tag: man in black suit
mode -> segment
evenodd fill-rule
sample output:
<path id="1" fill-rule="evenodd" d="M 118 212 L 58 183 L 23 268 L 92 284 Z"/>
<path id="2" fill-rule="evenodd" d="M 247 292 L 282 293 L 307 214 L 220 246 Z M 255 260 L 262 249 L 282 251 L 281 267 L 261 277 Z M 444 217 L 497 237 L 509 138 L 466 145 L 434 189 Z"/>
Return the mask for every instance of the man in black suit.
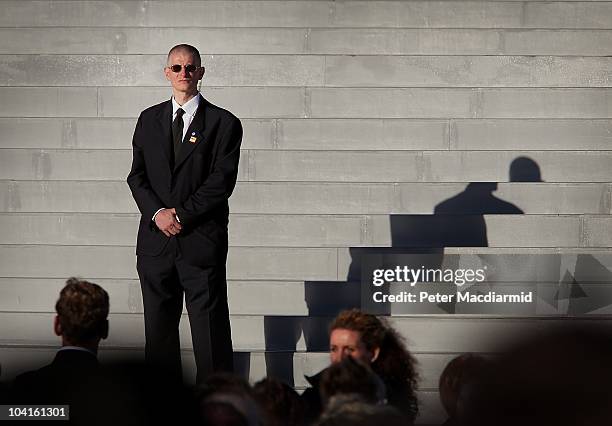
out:
<path id="1" fill-rule="evenodd" d="M 61 337 L 62 347 L 57 353 L 52 363 L 38 370 L 25 373 L 17 377 L 11 391 L 11 398 L 15 403 L 71 404 L 71 416 L 79 418 L 79 414 L 85 414 L 96 403 L 90 399 L 95 384 L 99 383 L 99 365 L 97 359 L 97 352 L 100 341 L 108 336 L 109 297 L 106 291 L 96 284 L 74 278 L 70 278 L 61 292 L 55 308 L 57 313 L 54 319 L 53 327 L 56 335 Z"/>
<path id="2" fill-rule="evenodd" d="M 229 318 L 225 265 L 228 247 L 228 201 L 236 182 L 242 132 L 241 122 L 229 112 L 208 102 L 199 94 L 197 86 L 204 74 L 199 53 L 193 46 L 182 44 L 174 47 L 169 51 L 165 75 L 172 85 L 172 99 L 146 109 L 140 114 L 133 137 L 133 164 L 127 181 L 141 213 L 136 250 L 138 272 L 141 284 L 145 314 L 146 356 L 148 361 L 181 377 L 181 363 L 178 326 L 182 311 L 184 293 L 188 313 L 199 383 L 213 371 L 232 371 L 233 356 Z"/>

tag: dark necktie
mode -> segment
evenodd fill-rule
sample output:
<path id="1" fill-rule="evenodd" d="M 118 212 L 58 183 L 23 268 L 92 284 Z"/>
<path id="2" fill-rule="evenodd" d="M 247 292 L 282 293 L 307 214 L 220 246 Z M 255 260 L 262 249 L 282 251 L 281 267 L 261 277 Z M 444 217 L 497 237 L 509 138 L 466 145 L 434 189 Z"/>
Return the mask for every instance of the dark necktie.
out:
<path id="1" fill-rule="evenodd" d="M 178 154 L 180 150 L 182 142 L 183 136 L 183 121 L 182 117 L 185 111 L 180 108 L 176 112 L 176 117 L 173 122 L 172 127 L 173 143 L 174 151 L 174 155 L 175 161 L 178 157 Z"/>

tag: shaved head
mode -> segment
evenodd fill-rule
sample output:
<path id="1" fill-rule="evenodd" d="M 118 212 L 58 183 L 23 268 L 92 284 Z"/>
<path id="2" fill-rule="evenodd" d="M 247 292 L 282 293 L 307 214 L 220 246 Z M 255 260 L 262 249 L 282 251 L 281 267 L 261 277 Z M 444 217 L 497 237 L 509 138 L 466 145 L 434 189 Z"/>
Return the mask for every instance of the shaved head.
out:
<path id="1" fill-rule="evenodd" d="M 171 56 L 175 53 L 182 52 L 190 54 L 193 58 L 196 66 L 201 66 L 201 58 L 198 49 L 193 46 L 186 44 L 180 44 L 173 47 L 169 52 L 167 58 L 167 65 L 171 65 L 170 60 Z"/>

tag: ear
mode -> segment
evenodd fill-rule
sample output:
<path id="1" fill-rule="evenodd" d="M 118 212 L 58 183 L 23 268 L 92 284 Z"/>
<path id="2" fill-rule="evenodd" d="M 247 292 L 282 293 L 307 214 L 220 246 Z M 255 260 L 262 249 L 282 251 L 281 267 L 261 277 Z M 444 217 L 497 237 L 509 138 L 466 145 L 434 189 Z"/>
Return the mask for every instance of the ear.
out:
<path id="1" fill-rule="evenodd" d="M 378 357 L 380 353 L 380 349 L 381 348 L 377 347 L 372 351 L 371 363 L 373 363 Z"/>
<path id="2" fill-rule="evenodd" d="M 54 332 L 57 336 L 62 336 L 62 328 L 59 320 L 59 316 L 57 314 L 54 318 L 53 324 Z"/>
<path id="3" fill-rule="evenodd" d="M 167 65 L 165 68 L 164 66 L 164 72 L 165 78 L 169 81 L 171 81 L 170 75 L 172 71 L 171 70 Z"/>
<path id="4" fill-rule="evenodd" d="M 205 73 L 205 68 L 206 67 L 202 66 L 199 71 L 198 80 L 201 80 L 203 77 Z"/>
<path id="5" fill-rule="evenodd" d="M 107 320 L 105 320 L 102 330 L 100 335 L 101 339 L 105 339 L 108 337 L 109 329 L 109 321 Z"/>

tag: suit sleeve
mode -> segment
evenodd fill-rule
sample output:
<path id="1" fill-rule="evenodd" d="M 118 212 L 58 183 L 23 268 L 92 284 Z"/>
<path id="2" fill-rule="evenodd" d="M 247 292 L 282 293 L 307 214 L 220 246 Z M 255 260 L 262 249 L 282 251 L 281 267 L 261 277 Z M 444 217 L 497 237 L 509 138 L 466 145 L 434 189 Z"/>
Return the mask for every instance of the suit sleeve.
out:
<path id="1" fill-rule="evenodd" d="M 132 142 L 133 154 L 132 168 L 127 178 L 127 182 L 131 190 L 134 199 L 142 215 L 152 219 L 156 211 L 165 207 L 159 198 L 152 189 L 148 178 L 147 173 L 142 144 L 144 139 L 142 120 L 142 114 L 138 120 L 135 129 Z"/>
<path id="2" fill-rule="evenodd" d="M 232 121 L 227 126 L 221 138 L 217 152 L 213 170 L 204 183 L 184 202 L 176 208 L 177 215 L 183 225 L 189 226 L 195 222 L 203 215 L 209 212 L 228 200 L 234 189 L 237 177 L 241 142 L 243 134 L 243 130 L 239 119 L 232 117 Z"/>

